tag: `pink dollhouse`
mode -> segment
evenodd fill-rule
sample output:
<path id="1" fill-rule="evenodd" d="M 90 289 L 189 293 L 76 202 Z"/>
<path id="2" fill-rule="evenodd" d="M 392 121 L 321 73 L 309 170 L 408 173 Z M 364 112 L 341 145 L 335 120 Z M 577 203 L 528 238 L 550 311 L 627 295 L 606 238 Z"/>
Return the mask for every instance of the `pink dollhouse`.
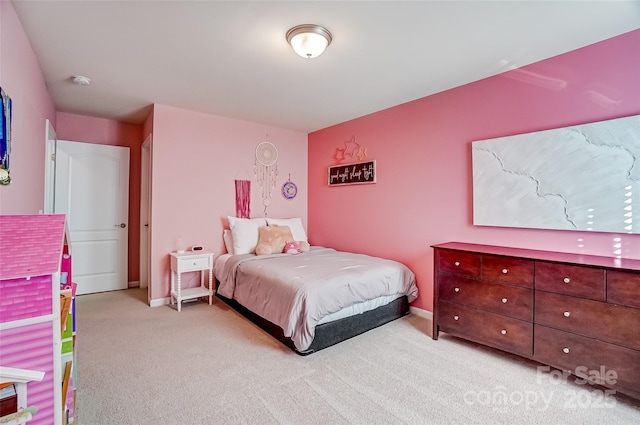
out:
<path id="1" fill-rule="evenodd" d="M 73 387 L 73 291 L 64 289 L 71 286 L 71 258 L 66 239 L 65 215 L 6 215 L 0 217 L 0 399 L 1 406 L 0 423 L 39 425 L 64 425 L 72 422 L 74 394 Z M 72 342 L 63 350 L 63 334 Z M 61 290 L 61 275 L 66 283 Z"/>

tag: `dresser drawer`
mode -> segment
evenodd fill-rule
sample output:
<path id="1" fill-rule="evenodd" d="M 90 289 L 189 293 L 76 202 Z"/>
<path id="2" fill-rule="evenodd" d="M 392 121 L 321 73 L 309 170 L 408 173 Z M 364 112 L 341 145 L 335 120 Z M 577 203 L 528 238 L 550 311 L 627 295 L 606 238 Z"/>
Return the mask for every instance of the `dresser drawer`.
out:
<path id="1" fill-rule="evenodd" d="M 528 356 L 532 355 L 533 324 L 531 323 L 468 307 L 439 300 L 439 325 L 441 330 L 447 333 L 510 352 Z"/>
<path id="2" fill-rule="evenodd" d="M 606 274 L 607 286 L 607 302 L 633 307 L 640 308 L 640 273 L 634 273 L 608 270 Z"/>
<path id="3" fill-rule="evenodd" d="M 537 291 L 535 295 L 535 322 L 550 327 L 575 333 L 635 349 L 640 351 L 640 310 L 637 309 L 556 294 Z"/>
<path id="4" fill-rule="evenodd" d="M 640 352 L 630 349 L 542 326 L 534 325 L 534 360 L 543 363 L 548 364 L 560 369 L 567 370 L 583 378 L 600 376 L 601 380 L 595 379 L 596 383 L 621 390 L 627 389 L 634 393 L 640 393 Z M 592 372 L 597 370 L 597 374 Z"/>
<path id="5" fill-rule="evenodd" d="M 537 261 L 535 264 L 535 289 L 587 298 L 601 301 L 605 301 L 605 273 L 603 269 L 585 267 Z"/>
<path id="6" fill-rule="evenodd" d="M 495 313 L 531 322 L 533 318 L 533 291 L 530 289 L 480 281 L 453 275 L 443 275 L 439 279 L 439 298 L 443 300 L 474 307 Z"/>
<path id="7" fill-rule="evenodd" d="M 480 277 L 481 258 L 479 254 L 465 252 L 444 250 L 437 250 L 437 263 L 438 271 L 442 273 L 449 273 L 472 277 Z"/>
<path id="8" fill-rule="evenodd" d="M 483 280 L 488 280 L 507 284 L 527 287 L 532 289 L 534 280 L 534 262 L 530 260 L 526 260 L 500 256 L 483 255 L 481 268 Z"/>

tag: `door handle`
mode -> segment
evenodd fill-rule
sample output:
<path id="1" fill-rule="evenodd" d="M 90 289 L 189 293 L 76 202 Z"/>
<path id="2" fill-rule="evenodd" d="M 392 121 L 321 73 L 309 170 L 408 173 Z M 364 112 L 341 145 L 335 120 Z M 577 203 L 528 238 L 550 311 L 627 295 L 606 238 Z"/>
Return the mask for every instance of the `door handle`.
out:
<path id="1" fill-rule="evenodd" d="M 122 223 L 120 224 L 119 225 L 117 224 L 113 226 L 116 227 L 125 228 L 126 226 L 126 224 L 124 223 Z"/>

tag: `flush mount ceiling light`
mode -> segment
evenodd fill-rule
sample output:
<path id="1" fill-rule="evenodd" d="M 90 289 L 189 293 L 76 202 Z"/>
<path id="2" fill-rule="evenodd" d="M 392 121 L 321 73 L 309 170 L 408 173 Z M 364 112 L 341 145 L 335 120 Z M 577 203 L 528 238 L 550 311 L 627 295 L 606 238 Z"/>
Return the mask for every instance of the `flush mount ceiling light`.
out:
<path id="1" fill-rule="evenodd" d="M 286 35 L 287 42 L 291 45 L 295 52 L 302 57 L 307 58 L 314 58 L 322 54 L 326 48 L 332 41 L 332 35 L 327 29 L 321 26 L 312 24 L 304 24 L 293 27 L 289 30 Z"/>

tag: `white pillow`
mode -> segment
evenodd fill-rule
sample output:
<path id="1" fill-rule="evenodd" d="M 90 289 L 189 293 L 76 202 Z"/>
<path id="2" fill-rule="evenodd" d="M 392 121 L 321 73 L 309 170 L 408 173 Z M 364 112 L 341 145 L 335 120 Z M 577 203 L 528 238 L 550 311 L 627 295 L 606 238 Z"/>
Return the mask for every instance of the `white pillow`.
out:
<path id="1" fill-rule="evenodd" d="M 308 241 L 305 229 L 302 223 L 301 218 L 297 217 L 297 218 L 282 219 L 266 218 L 267 225 L 289 226 L 291 230 L 293 237 L 295 241 L 303 241 L 308 242 Z"/>
<path id="2" fill-rule="evenodd" d="M 232 234 L 230 229 L 224 229 L 223 232 L 223 238 L 225 246 L 227 253 L 232 254 L 234 254 L 233 247 L 233 241 Z"/>
<path id="3" fill-rule="evenodd" d="M 229 223 L 233 241 L 233 254 L 237 255 L 255 253 L 255 248 L 258 242 L 258 228 L 267 224 L 264 218 L 256 218 L 252 219 L 240 218 L 228 216 Z"/>

